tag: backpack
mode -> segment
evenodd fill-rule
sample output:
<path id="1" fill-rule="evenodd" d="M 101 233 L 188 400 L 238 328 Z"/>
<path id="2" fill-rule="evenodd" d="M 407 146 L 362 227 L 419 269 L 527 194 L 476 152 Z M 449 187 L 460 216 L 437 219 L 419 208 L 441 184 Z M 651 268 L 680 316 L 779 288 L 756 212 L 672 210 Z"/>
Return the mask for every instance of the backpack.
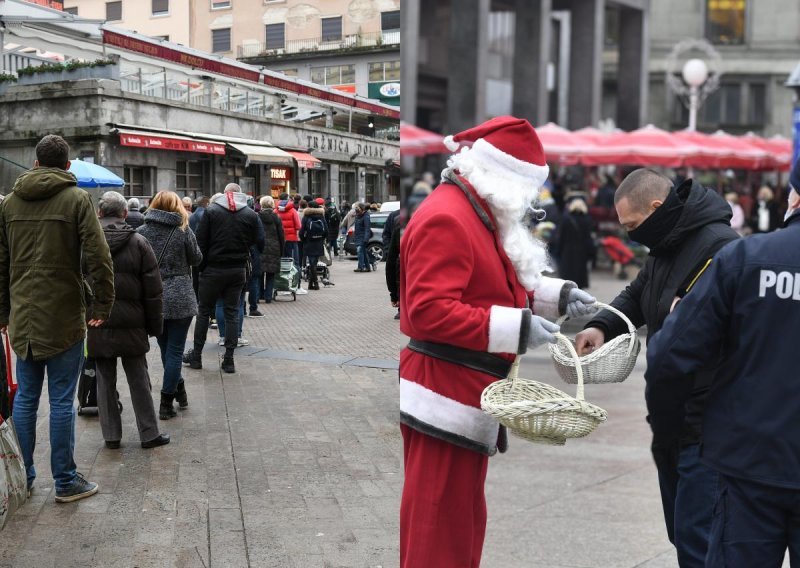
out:
<path id="1" fill-rule="evenodd" d="M 314 241 L 324 239 L 326 235 L 325 225 L 323 219 L 319 217 L 310 219 L 309 226 L 307 231 L 308 239 Z"/>

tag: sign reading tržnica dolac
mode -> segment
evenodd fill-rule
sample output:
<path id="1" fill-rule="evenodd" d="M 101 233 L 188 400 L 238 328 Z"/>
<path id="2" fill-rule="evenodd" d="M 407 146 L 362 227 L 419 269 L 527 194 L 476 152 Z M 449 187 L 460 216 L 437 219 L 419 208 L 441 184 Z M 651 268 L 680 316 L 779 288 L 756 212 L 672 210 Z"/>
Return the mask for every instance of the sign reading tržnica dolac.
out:
<path id="1" fill-rule="evenodd" d="M 386 148 L 380 144 L 370 144 L 322 134 L 320 135 L 306 135 L 307 147 L 324 152 L 352 155 L 357 155 L 362 158 L 385 159 Z"/>

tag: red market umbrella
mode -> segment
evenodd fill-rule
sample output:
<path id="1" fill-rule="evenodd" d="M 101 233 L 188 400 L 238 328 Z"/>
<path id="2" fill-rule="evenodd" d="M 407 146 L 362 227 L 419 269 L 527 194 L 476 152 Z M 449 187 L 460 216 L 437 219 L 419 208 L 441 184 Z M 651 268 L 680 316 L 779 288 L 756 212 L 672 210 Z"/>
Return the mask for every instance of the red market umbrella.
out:
<path id="1" fill-rule="evenodd" d="M 777 135 L 767 139 L 758 136 L 750 132 L 740 138 L 754 146 L 763 150 L 768 154 L 762 169 L 778 169 L 784 171 L 791 169 L 792 151 L 792 142 L 783 136 Z"/>
<path id="2" fill-rule="evenodd" d="M 416 156 L 422 156 L 430 154 L 447 154 L 451 153 L 443 144 L 444 136 L 400 121 L 400 141 L 401 153 L 405 155 Z"/>
<path id="3" fill-rule="evenodd" d="M 625 164 L 647 166 L 680 167 L 686 157 L 699 153 L 696 145 L 690 142 L 681 140 L 675 137 L 669 132 L 662 130 L 650 124 L 642 128 L 629 132 L 612 133 L 604 143 L 590 150 L 582 161 L 586 165 L 596 165 Z"/>
<path id="4" fill-rule="evenodd" d="M 711 135 L 695 131 L 682 130 L 672 134 L 678 139 L 697 146 L 698 151 L 693 155 L 687 156 L 684 162 L 684 166 L 705 169 L 745 169 L 752 170 L 761 168 L 768 156 L 766 152 L 754 146 L 741 138 L 719 131 Z"/>
<path id="5" fill-rule="evenodd" d="M 551 122 L 535 129 L 543 147 L 548 162 L 553 162 L 564 165 L 574 165 L 579 163 L 581 156 L 595 146 L 594 142 L 576 133 L 565 129 Z"/>

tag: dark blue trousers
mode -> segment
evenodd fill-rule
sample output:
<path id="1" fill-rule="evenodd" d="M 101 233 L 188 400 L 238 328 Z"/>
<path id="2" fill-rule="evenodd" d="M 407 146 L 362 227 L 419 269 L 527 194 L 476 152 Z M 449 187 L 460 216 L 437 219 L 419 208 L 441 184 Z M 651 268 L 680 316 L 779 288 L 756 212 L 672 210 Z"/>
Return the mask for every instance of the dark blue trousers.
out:
<path id="1" fill-rule="evenodd" d="M 719 495 L 715 506 L 711 537 L 706 566 L 710 568 L 781 568 L 787 547 L 792 567 L 800 566 L 800 490 L 773 487 L 727 476 L 721 475 Z"/>
<path id="2" fill-rule="evenodd" d="M 676 548 L 680 568 L 703 568 L 705 564 L 714 506 L 718 492 L 718 473 L 699 461 L 699 443 L 683 447 L 680 451 L 658 453 L 654 446 L 654 456 L 657 466 L 664 514 L 669 538 Z"/>

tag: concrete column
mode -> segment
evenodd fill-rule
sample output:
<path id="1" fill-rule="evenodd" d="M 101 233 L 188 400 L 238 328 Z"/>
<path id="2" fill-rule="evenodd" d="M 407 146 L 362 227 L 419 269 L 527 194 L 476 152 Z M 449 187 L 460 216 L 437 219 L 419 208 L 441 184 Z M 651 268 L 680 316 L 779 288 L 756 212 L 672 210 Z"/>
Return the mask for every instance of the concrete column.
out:
<path id="1" fill-rule="evenodd" d="M 420 0 L 404 0 L 401 12 L 401 119 L 412 124 L 416 123 L 417 94 L 418 86 L 418 75 L 420 23 Z"/>
<path id="2" fill-rule="evenodd" d="M 447 133 L 456 133 L 471 127 L 485 120 L 486 62 L 488 46 L 488 20 L 490 0 L 458 0 L 451 3 L 448 50 L 447 123 Z"/>
<path id="3" fill-rule="evenodd" d="M 340 203 L 342 200 L 342 196 L 340 195 L 339 182 L 339 165 L 334 163 L 330 163 L 328 169 L 328 185 L 329 195 L 334 196 Z"/>
<path id="4" fill-rule="evenodd" d="M 619 35 L 619 58 L 617 84 L 617 125 L 624 130 L 633 130 L 644 125 L 647 120 L 647 106 L 649 75 L 648 71 L 649 49 L 649 16 L 646 6 L 644 10 L 620 8 Z"/>
<path id="5" fill-rule="evenodd" d="M 527 119 L 534 125 L 540 125 L 547 122 L 548 110 L 547 68 L 550 57 L 551 29 L 551 0 L 516 0 L 513 76 L 513 97 L 512 112 L 514 116 Z"/>
<path id="6" fill-rule="evenodd" d="M 602 57 L 604 41 L 604 16 L 605 0 L 574 0 L 568 3 L 572 16 L 571 42 L 570 57 L 569 115 L 568 126 L 573 130 L 588 126 L 596 126 L 600 118 L 602 91 Z"/>

